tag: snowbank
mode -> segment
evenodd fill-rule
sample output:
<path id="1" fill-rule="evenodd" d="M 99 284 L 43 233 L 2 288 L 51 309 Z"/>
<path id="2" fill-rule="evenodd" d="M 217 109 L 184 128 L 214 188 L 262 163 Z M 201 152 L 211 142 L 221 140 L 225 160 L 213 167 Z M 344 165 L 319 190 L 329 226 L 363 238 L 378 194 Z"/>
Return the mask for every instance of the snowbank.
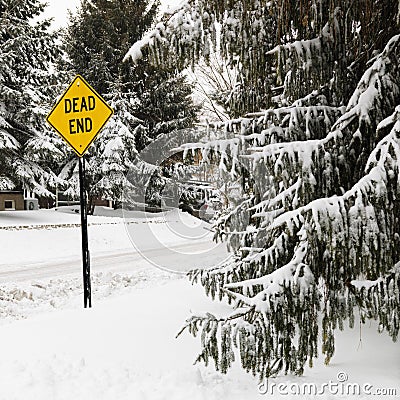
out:
<path id="1" fill-rule="evenodd" d="M 175 340 L 176 334 L 191 311 L 211 310 L 217 313 L 229 312 L 225 306 L 206 299 L 201 289 L 192 286 L 184 279 L 161 281 L 157 279 L 137 288 L 133 286 L 125 294 L 98 301 L 93 309 L 84 310 L 72 301 L 66 309 L 34 316 L 26 320 L 3 325 L 0 330 L 1 355 L 0 362 L 1 400 L 43 399 L 50 400 L 72 399 L 121 400 L 185 400 L 189 398 L 193 400 L 259 400 L 273 397 L 259 394 L 257 380 L 241 371 L 238 365 L 225 376 L 201 365 L 192 365 L 199 348 L 198 340 L 186 334 Z M 387 338 L 376 333 L 376 326 L 372 324 L 362 328 L 362 345 L 360 346 L 357 331 L 346 331 L 338 335 L 337 352 L 330 367 L 325 367 L 321 361 L 311 370 L 306 370 L 304 377 L 280 377 L 269 382 L 300 384 L 313 382 L 320 385 L 330 380 L 335 382 L 339 373 L 346 373 L 348 381 L 362 384 L 369 382 L 376 387 L 398 387 L 400 367 L 399 363 L 400 349 Z M 322 395 L 318 396 L 275 396 L 272 398 L 311 399 L 353 398 L 349 396 Z M 371 396 L 358 396 L 354 398 L 371 398 Z"/>

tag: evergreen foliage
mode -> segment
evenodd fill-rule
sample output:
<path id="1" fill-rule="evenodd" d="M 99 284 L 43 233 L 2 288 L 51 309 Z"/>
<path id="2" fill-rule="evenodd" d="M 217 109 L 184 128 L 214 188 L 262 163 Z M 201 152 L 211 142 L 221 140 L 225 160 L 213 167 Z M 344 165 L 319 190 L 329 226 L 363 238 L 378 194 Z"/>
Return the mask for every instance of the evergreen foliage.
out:
<path id="1" fill-rule="evenodd" d="M 0 190 L 16 188 L 23 188 L 31 190 L 40 196 L 52 196 L 48 189 L 56 185 L 59 180 L 51 171 L 50 166 L 62 155 L 56 147 L 59 141 L 45 124 L 45 117 L 50 100 L 53 94 L 55 75 L 49 72 L 58 55 L 58 50 L 55 44 L 56 36 L 49 33 L 49 21 L 34 22 L 34 18 L 39 17 L 44 8 L 43 4 L 36 0 L 22 0 L 16 6 L 15 1 L 4 0 L 0 4 L 0 124 Z"/>
<path id="2" fill-rule="evenodd" d="M 238 65 L 243 86 L 231 96 L 238 113 L 251 112 L 244 117 L 210 125 L 222 138 L 214 141 L 187 144 L 182 147 L 186 155 L 199 148 L 205 161 L 215 158 L 219 161 L 222 175 L 240 177 L 248 194 L 216 223 L 216 238 L 226 240 L 233 256 L 223 265 L 211 269 L 191 271 L 190 278 L 203 285 L 208 295 L 229 301 L 233 308 L 232 315 L 221 317 L 208 314 L 190 317 L 183 329 L 201 337 L 202 349 L 197 361 L 214 362 L 217 369 L 226 372 L 238 355 L 244 369 L 262 378 L 276 375 L 280 372 L 302 374 L 306 363 L 312 364 L 318 353 L 318 341 L 322 338 L 322 351 L 328 364 L 335 351 L 335 331 L 343 328 L 346 320 L 353 327 L 357 311 L 362 323 L 371 318 L 377 320 L 381 331 L 387 331 L 393 340 L 397 340 L 400 326 L 400 220 L 400 82 L 399 2 L 314 0 L 286 1 L 263 2 L 189 1 L 158 24 L 157 28 L 132 46 L 128 55 L 135 60 L 148 53 L 154 63 L 171 62 L 183 67 L 209 54 L 210 43 L 216 45 L 215 20 L 221 23 L 221 53 Z"/>
<path id="3" fill-rule="evenodd" d="M 82 1 L 77 13 L 71 20 L 64 38 L 66 51 L 69 58 L 71 73 L 81 73 L 110 104 L 114 110 L 114 115 L 89 150 L 87 172 L 88 180 L 89 200 L 92 204 L 97 196 L 120 201 L 124 185 L 128 185 L 126 175 L 136 161 L 138 153 L 160 134 L 192 125 L 196 117 L 196 110 L 190 98 L 191 86 L 173 70 L 155 68 L 144 61 L 136 65 L 121 62 L 132 41 L 138 40 L 143 33 L 150 28 L 156 15 L 158 3 L 145 0 L 135 1 L 105 0 Z M 71 160 L 65 167 L 60 176 L 70 182 L 67 194 L 74 195 L 78 194 L 76 160 Z"/>
<path id="4" fill-rule="evenodd" d="M 215 48 L 233 65 L 238 65 L 241 79 L 230 97 L 231 108 L 238 116 L 248 112 L 256 112 L 262 108 L 268 108 L 273 104 L 271 96 L 285 89 L 285 99 L 290 102 L 307 95 L 313 90 L 326 91 L 330 104 L 345 104 L 364 69 L 365 65 L 387 42 L 397 32 L 398 8 L 397 1 L 390 2 L 371 0 L 361 2 L 350 0 L 287 0 L 281 2 L 265 0 L 252 2 L 244 1 L 234 2 L 218 0 L 207 2 L 200 0 L 188 0 L 183 7 L 170 14 L 166 14 L 156 27 L 132 46 L 128 55 L 135 61 L 147 55 L 155 65 L 168 65 L 183 68 L 194 63 L 201 55 L 207 59 Z M 308 62 L 312 52 L 314 61 Z M 271 59 L 271 55 L 277 60 L 274 64 Z"/>

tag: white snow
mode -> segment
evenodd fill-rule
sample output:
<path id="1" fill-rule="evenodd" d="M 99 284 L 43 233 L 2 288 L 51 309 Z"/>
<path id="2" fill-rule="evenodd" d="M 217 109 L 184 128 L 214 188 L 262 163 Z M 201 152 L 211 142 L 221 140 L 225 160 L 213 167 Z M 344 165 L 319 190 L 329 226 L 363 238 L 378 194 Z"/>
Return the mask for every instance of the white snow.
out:
<path id="1" fill-rule="evenodd" d="M 253 400 L 264 398 L 258 392 L 258 380 L 242 372 L 237 364 L 226 376 L 214 371 L 212 366 L 192 365 L 199 348 L 199 341 L 186 334 L 175 339 L 176 334 L 191 311 L 209 310 L 215 312 L 224 313 L 228 311 L 224 306 L 208 301 L 199 287 L 192 287 L 184 278 L 160 282 L 155 279 L 138 288 L 132 287 L 129 292 L 97 302 L 92 310 L 82 310 L 78 301 L 66 308 L 37 315 L 23 321 L 17 321 L 1 326 L 0 333 L 1 352 L 0 365 L 1 400 L 59 399 L 112 400 L 136 399 L 157 400 L 205 399 L 210 400 Z M 361 346 L 357 330 L 338 333 L 336 355 L 328 368 L 319 360 L 313 369 L 307 369 L 303 377 L 281 377 L 269 381 L 277 384 L 287 382 L 301 384 L 308 382 L 320 385 L 336 380 L 338 373 L 345 372 L 349 377 L 348 382 L 361 384 L 370 383 L 375 388 L 399 388 L 399 363 L 400 349 L 385 336 L 376 334 L 376 324 L 368 324 L 362 328 Z M 352 398 L 344 396 L 335 397 L 330 394 L 316 397 L 321 399 Z M 304 398 L 299 396 L 281 396 L 280 398 Z M 357 398 L 371 398 L 366 395 Z"/>
<path id="2" fill-rule="evenodd" d="M 124 248 L 134 253 L 122 218 L 95 216 L 89 218 L 90 247 L 94 261 L 104 258 L 111 268 L 93 272 L 93 309 L 83 310 L 79 259 L 76 273 L 37 278 L 27 275 L 25 281 L 0 283 L 0 400 L 59 400 L 63 399 L 108 400 L 187 400 L 253 400 L 272 397 L 258 393 L 258 379 L 245 374 L 237 364 L 226 376 L 215 372 L 213 366 L 192 365 L 200 348 L 199 338 L 193 338 L 187 333 L 175 339 L 185 320 L 192 313 L 208 311 L 218 315 L 227 315 L 232 309 L 222 303 L 210 301 L 199 286 L 193 286 L 181 275 L 167 273 L 148 264 L 140 264 L 138 255 L 117 253 Z M 324 366 L 322 358 L 317 360 L 313 369 L 306 369 L 303 377 L 281 376 L 269 382 L 294 384 L 313 383 L 320 386 L 330 381 L 337 382 L 338 373 L 347 373 L 349 383 L 371 384 L 374 388 L 397 388 L 397 396 L 385 396 L 384 399 L 399 398 L 400 350 L 385 334 L 378 334 L 376 323 L 368 323 L 361 328 L 361 344 L 358 328 L 338 333 L 335 355 L 330 366 Z M 0 213 L 0 239 L 2 246 L 0 272 L 6 268 L 3 257 L 7 257 L 10 267 L 37 262 L 40 268 L 46 260 L 63 258 L 67 266 L 79 254 L 80 242 L 79 215 L 47 211 L 32 212 Z M 196 233 L 204 231 L 204 225 L 188 215 L 173 211 L 168 213 L 151 215 L 153 233 L 172 242 L 175 234 L 181 238 L 173 246 L 184 246 L 205 243 L 207 238 L 189 236 L 191 226 Z M 330 393 L 319 396 L 276 396 L 272 398 L 318 399 L 351 398 L 351 396 L 334 396 Z M 149 216 L 144 213 L 136 213 L 129 220 L 144 235 L 141 227 Z M 205 256 L 188 254 L 185 269 L 197 264 Z M 208 261 L 218 262 L 225 254 L 222 248 L 218 248 Z M 112 265 L 120 263 L 121 270 L 126 263 L 130 269 L 125 271 L 112 270 Z M 125 257 L 137 257 L 134 269 Z M 101 209 L 101 213 L 115 215 L 111 210 Z M 354 398 L 370 400 L 369 394 Z M 35 224 L 30 230 L 23 227 L 29 224 Z M 163 254 L 165 245 L 156 250 Z"/>

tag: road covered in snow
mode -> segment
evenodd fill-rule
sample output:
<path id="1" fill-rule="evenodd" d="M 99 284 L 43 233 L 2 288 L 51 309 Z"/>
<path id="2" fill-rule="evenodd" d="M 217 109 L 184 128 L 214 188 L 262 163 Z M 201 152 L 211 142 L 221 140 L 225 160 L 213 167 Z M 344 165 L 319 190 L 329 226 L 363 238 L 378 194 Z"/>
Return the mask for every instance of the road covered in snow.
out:
<path id="1" fill-rule="evenodd" d="M 223 317 L 230 309 L 226 304 L 212 301 L 205 296 L 201 287 L 191 285 L 182 273 L 191 268 L 221 262 L 227 255 L 225 247 L 213 244 L 209 225 L 178 211 L 155 215 L 135 214 L 126 219 L 103 209 L 101 215 L 89 218 L 89 235 L 92 264 L 93 309 L 83 309 L 80 251 L 79 215 L 48 211 L 15 214 L 0 213 L 0 240 L 2 244 L 0 274 L 0 400 L 60 399 L 133 400 L 256 400 L 272 398 L 293 399 L 397 399 L 400 395 L 400 348 L 385 335 L 378 335 L 376 323 L 368 323 L 353 330 L 348 329 L 338 334 L 335 355 L 330 366 L 325 366 L 321 356 L 302 377 L 283 376 L 270 380 L 269 384 L 275 384 L 274 395 L 267 391 L 265 385 L 260 387 L 258 379 L 243 372 L 237 363 L 226 376 L 216 372 L 212 366 L 192 365 L 200 349 L 200 340 L 185 333 L 176 339 L 176 335 L 190 314 L 208 311 Z M 341 394 L 339 385 L 337 394 L 327 391 L 316 396 L 292 394 L 288 390 L 301 389 L 305 383 L 314 385 L 319 390 L 330 383 L 337 383 L 358 384 L 362 392 L 356 396 Z M 397 389 L 396 394 L 375 395 L 379 389 Z M 277 395 L 277 384 L 286 388 L 287 394 Z M 367 384 L 372 394 L 364 393 L 362 387 Z"/>
<path id="2" fill-rule="evenodd" d="M 227 255 L 224 244 L 213 243 L 210 225 L 178 210 L 156 214 L 134 212 L 123 218 L 123 214 L 99 207 L 98 213 L 112 216 L 89 216 L 89 245 L 93 273 L 102 272 L 129 273 L 138 269 L 158 267 L 179 272 L 184 272 L 196 267 L 206 267 L 222 261 Z M 34 212 L 10 212 L 0 214 L 0 242 L 5 244 L 0 260 L 0 283 L 55 278 L 66 276 L 80 276 L 81 270 L 80 216 L 75 213 L 59 212 L 52 210 L 42 210 Z"/>

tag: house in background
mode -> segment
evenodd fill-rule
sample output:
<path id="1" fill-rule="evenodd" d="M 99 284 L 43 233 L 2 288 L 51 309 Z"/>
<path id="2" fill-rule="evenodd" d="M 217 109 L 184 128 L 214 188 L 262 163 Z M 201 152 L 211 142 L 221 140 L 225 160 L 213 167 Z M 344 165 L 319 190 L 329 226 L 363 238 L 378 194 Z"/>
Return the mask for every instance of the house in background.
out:
<path id="1" fill-rule="evenodd" d="M 37 210 L 39 206 L 39 200 L 31 195 L 29 198 L 23 191 L 12 190 L 8 191 L 0 191 L 0 211 L 6 211 L 29 210 Z"/>
<path id="2" fill-rule="evenodd" d="M 0 191 L 0 211 L 22 210 L 26 209 L 25 208 L 24 194 L 23 191 Z"/>

